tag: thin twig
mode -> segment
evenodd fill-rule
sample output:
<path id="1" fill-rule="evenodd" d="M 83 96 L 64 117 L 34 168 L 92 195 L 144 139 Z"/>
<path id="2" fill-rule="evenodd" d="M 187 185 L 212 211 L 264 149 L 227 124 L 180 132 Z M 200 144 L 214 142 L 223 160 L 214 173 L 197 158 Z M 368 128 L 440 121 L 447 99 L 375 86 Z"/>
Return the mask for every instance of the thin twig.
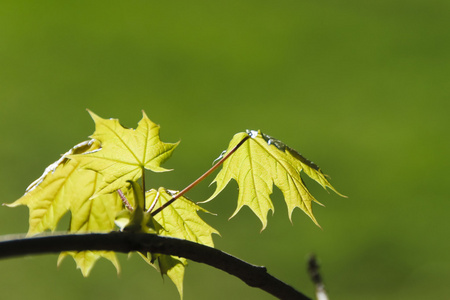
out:
<path id="1" fill-rule="evenodd" d="M 171 199 L 163 205 L 150 214 L 154 216 L 171 204 L 180 197 L 190 190 L 199 183 L 212 173 L 214 171 L 227 159 L 248 139 L 251 137 L 248 135 L 245 137 L 233 148 L 222 158 L 206 172 L 202 175 L 196 180 L 189 185 L 180 192 L 178 193 Z"/>
<path id="2" fill-rule="evenodd" d="M 146 204 L 146 194 L 145 177 L 145 169 L 143 166 L 141 169 L 142 175 L 141 179 L 142 185 L 142 189 L 143 197 L 144 201 L 142 209 L 145 210 Z"/>
<path id="3" fill-rule="evenodd" d="M 329 299 L 325 289 L 325 285 L 324 285 L 322 277 L 320 274 L 319 269 L 320 267 L 316 258 L 315 255 L 311 255 L 308 261 L 308 272 L 310 276 L 311 279 L 315 285 L 316 291 L 316 296 L 317 300 L 327 300 Z"/>

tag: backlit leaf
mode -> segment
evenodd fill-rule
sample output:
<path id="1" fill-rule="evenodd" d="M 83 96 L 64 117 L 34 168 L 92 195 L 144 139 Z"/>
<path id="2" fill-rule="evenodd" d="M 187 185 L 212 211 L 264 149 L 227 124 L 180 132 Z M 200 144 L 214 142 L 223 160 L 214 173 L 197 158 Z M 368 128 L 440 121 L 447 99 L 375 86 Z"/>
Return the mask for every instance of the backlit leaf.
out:
<path id="1" fill-rule="evenodd" d="M 127 185 L 127 181 L 135 181 L 142 176 L 142 172 L 143 168 L 156 172 L 163 172 L 168 170 L 159 166 L 170 157 L 178 143 L 162 143 L 159 136 L 160 127 L 154 123 L 143 112 L 143 116 L 136 129 L 124 128 L 117 119 L 104 119 L 89 111 L 95 123 L 96 127 L 95 131 L 91 138 L 98 140 L 101 144 L 101 149 L 80 155 L 74 155 L 70 157 L 80 162 L 82 167 L 96 171 L 103 175 L 103 181 L 96 191 L 96 195 L 111 193 Z"/>
<path id="2" fill-rule="evenodd" d="M 116 269 L 119 274 L 120 268 L 119 262 L 115 253 L 111 251 L 82 251 L 80 252 L 65 252 L 61 253 L 59 257 L 57 262 L 58 266 L 61 264 L 63 259 L 67 256 L 72 256 L 76 263 L 78 269 L 80 269 L 84 277 L 90 276 L 89 275 L 98 259 L 102 257 L 112 262 Z"/>
<path id="3" fill-rule="evenodd" d="M 206 201 L 210 201 L 222 191 L 231 179 L 236 180 L 239 186 L 238 205 L 232 217 L 236 215 L 243 206 L 249 206 L 262 222 L 262 230 L 267 226 L 267 215 L 270 210 L 274 211 L 274 207 L 270 197 L 274 184 L 282 191 L 288 208 L 289 219 L 297 206 L 302 210 L 318 225 L 312 211 L 312 202 L 318 202 L 310 193 L 306 187 L 300 175 L 301 170 L 325 188 L 329 187 L 336 192 L 318 166 L 306 159 L 297 152 L 280 141 L 258 131 L 249 131 L 245 133 L 239 133 L 235 135 L 230 143 L 227 151 L 229 151 L 248 135 L 252 136 L 243 145 L 224 162 L 222 169 L 217 175 L 213 182 L 217 183 L 216 192 Z"/>
<path id="4" fill-rule="evenodd" d="M 185 197 L 180 197 L 174 202 L 159 213 L 154 216 L 154 219 L 165 229 L 160 233 L 162 235 L 184 239 L 209 246 L 213 247 L 212 233 L 218 234 L 218 231 L 211 227 L 198 216 L 197 212 L 200 211 L 207 212 L 207 211 Z M 153 189 L 146 193 L 147 199 L 146 205 L 148 209 L 157 196 L 156 204 L 153 210 L 156 210 L 170 200 L 179 192 L 175 191 L 169 190 L 160 187 L 157 191 Z"/>
<path id="5" fill-rule="evenodd" d="M 162 228 L 158 234 L 160 235 L 178 238 L 187 240 L 213 247 L 212 233 L 219 234 L 218 231 L 211 227 L 198 216 L 197 211 L 208 212 L 185 197 L 180 197 L 174 202 L 159 213 L 154 216 L 155 220 Z M 161 274 L 166 274 L 174 283 L 182 297 L 183 285 L 184 269 L 187 264 L 186 259 L 172 256 L 158 254 L 156 256 Z M 154 208 L 156 210 L 170 200 L 176 195 L 177 191 L 166 190 L 162 187 L 157 190 L 151 190 L 146 193 L 146 207 L 147 209 L 156 201 Z M 147 256 L 147 261 L 151 263 L 151 259 Z M 149 257 L 155 258 L 154 255 Z"/>
<path id="6" fill-rule="evenodd" d="M 69 210 L 72 199 L 79 197 L 85 197 L 84 194 L 93 192 L 87 189 L 80 189 L 79 182 L 93 181 L 96 177 L 96 173 L 88 170 L 78 170 L 79 163 L 68 158 L 69 155 L 82 153 L 95 150 L 100 148 L 100 144 L 93 140 L 78 144 L 62 156 L 59 160 L 47 167 L 42 176 L 35 181 L 28 187 L 24 196 L 8 206 L 12 207 L 20 205 L 27 205 L 30 211 L 29 218 L 29 226 L 28 235 L 33 235 L 48 230 L 54 231 L 59 221 L 65 213 Z"/>
<path id="7" fill-rule="evenodd" d="M 177 288 L 181 299 L 183 299 L 183 282 L 184 278 L 185 268 L 187 264 L 187 260 L 183 258 L 167 255 L 158 255 L 158 261 L 159 269 L 162 275 L 166 275 L 170 278 Z"/>
<path id="8" fill-rule="evenodd" d="M 70 204 L 71 217 L 70 228 L 69 232 L 74 233 L 105 232 L 111 232 L 115 227 L 114 221 L 116 216 L 116 213 L 122 209 L 122 203 L 117 193 L 103 195 L 90 199 L 96 189 L 97 184 L 101 183 L 101 175 L 91 171 L 95 176 L 95 180 L 91 180 L 84 178 L 86 182 L 79 182 L 88 193 L 83 197 L 77 197 L 73 199 Z M 66 255 L 72 256 L 76 262 L 78 267 L 86 278 L 89 275 L 96 261 L 101 257 L 103 257 L 111 261 L 119 273 L 120 269 L 119 263 L 114 252 L 110 251 L 83 251 L 81 252 L 68 252 L 60 254 L 59 264 Z"/>
<path id="9" fill-rule="evenodd" d="M 76 233 L 89 232 L 108 232 L 114 229 L 114 221 L 115 215 L 122 205 L 121 201 L 116 194 L 104 195 L 98 198 L 90 200 L 98 183 L 102 181 L 99 174 L 90 170 L 79 168 L 79 163 L 69 158 L 70 155 L 93 151 L 100 148 L 99 142 L 91 140 L 77 145 L 62 156 L 59 160 L 47 167 L 43 175 L 27 188 L 25 195 L 8 206 L 28 205 L 29 209 L 29 236 L 49 230 L 54 231 L 59 221 L 67 211 L 71 212 L 70 232 Z M 97 252 L 88 251 L 78 253 L 74 252 L 68 253 L 74 257 L 83 274 L 87 276 L 96 260 L 100 257 L 104 257 L 111 261 L 119 271 L 118 263 L 114 253 L 101 251 Z"/>

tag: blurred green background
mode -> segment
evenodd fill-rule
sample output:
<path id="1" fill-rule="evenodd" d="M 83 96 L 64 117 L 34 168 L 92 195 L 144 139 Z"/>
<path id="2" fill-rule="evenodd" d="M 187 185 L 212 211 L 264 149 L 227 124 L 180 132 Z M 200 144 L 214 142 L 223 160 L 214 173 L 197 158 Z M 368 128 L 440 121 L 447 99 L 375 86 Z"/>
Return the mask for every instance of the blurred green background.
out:
<path id="1" fill-rule="evenodd" d="M 313 193 L 326 207 L 314 206 L 315 214 L 323 229 L 318 229 L 301 210 L 295 210 L 291 225 L 280 191 L 274 191 L 275 214 L 269 217 L 268 228 L 260 234 L 260 222 L 247 208 L 228 222 L 237 201 L 237 186 L 234 182 L 214 201 L 203 206 L 219 215 L 203 217 L 223 234 L 214 238 L 217 247 L 252 263 L 266 266 L 269 272 L 311 296 L 314 290 L 305 272 L 307 256 L 314 251 L 319 258 L 331 299 L 447 299 L 450 293 L 449 180 L 450 2 L 445 0 L 291 1 L 37 1 L 3 0 L 0 5 L 0 159 L 1 202 L 11 202 L 20 197 L 28 185 L 41 174 L 44 168 L 75 144 L 86 139 L 95 129 L 86 108 L 105 118 L 119 118 L 124 126 L 135 127 L 143 109 L 161 128 L 162 141 L 182 142 L 165 166 L 176 171 L 150 176 L 151 186 L 181 189 L 210 167 L 234 134 L 248 128 L 259 129 L 282 140 L 321 166 L 335 187 L 350 198 L 346 199 L 324 191 L 311 181 L 306 181 Z M 136 256 L 120 255 L 122 271 L 119 277 L 109 262 L 101 261 L 86 280 L 68 259 L 57 269 L 56 254 L 0 261 L 2 297 L 9 299 L 178 299 L 176 288 Z M 212 268 L 191 262 L 186 271 L 185 299 L 268 299 L 272 297 Z M 23 233 L 27 231 L 28 211 L 25 207 L 13 209 L 0 206 L 0 234 Z M 212 194 L 211 178 L 187 195 L 195 201 L 204 200 Z"/>

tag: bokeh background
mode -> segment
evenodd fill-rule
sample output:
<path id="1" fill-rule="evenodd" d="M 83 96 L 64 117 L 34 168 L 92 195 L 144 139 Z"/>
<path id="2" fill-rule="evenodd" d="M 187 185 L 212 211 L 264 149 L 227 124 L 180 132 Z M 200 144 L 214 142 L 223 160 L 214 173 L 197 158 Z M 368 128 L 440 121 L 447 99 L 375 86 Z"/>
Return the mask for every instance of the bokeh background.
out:
<path id="1" fill-rule="evenodd" d="M 182 141 L 173 156 L 164 166 L 176 169 L 169 173 L 150 175 L 151 186 L 181 189 L 210 167 L 234 134 L 247 129 L 259 129 L 282 140 L 321 166 L 335 187 L 350 198 L 346 199 L 323 190 L 311 181 L 306 181 L 313 193 L 326 207 L 315 206 L 314 211 L 323 229 L 318 228 L 299 210 L 294 211 L 293 224 L 289 222 L 281 194 L 277 189 L 272 196 L 277 211 L 269 219 L 268 228 L 260 234 L 260 221 L 247 208 L 228 222 L 236 206 L 237 186 L 234 182 L 214 201 L 204 206 L 219 216 L 202 216 L 223 234 L 215 237 L 216 247 L 252 263 L 266 266 L 269 272 L 311 296 L 314 291 L 305 271 L 308 254 L 317 253 L 331 299 L 447 299 L 450 292 L 449 185 L 450 2 L 445 0 L 241 1 L 41 1 L 2 0 L 0 6 L 0 163 L 1 201 L 9 203 L 20 197 L 28 185 L 51 163 L 75 144 L 86 139 L 95 130 L 86 108 L 105 118 L 119 118 L 126 127 L 135 127 L 143 109 L 161 128 L 162 140 L 166 142 Z M 4 299 L 178 299 L 176 287 L 135 256 L 120 255 L 123 270 L 118 277 L 110 262 L 100 261 L 88 279 L 83 278 L 69 258 L 57 269 L 56 254 L 0 261 L 0 285 Z M 185 299 L 268 299 L 272 297 L 210 267 L 191 262 L 186 272 Z M 0 234 L 23 233 L 27 231 L 28 211 L 25 207 L 12 209 L 0 206 Z M 199 202 L 210 196 L 215 187 L 208 187 L 212 177 L 187 195 Z"/>

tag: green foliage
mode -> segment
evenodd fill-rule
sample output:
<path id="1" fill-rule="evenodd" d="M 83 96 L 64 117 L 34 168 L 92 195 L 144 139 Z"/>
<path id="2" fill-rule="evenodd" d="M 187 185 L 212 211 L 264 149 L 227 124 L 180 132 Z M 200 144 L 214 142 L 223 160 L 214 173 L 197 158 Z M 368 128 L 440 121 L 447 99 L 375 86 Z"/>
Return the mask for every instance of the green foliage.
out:
<path id="1" fill-rule="evenodd" d="M 96 125 L 95 133 L 90 137 L 102 143 L 102 151 L 93 151 L 79 155 L 69 156 L 75 160 L 79 160 L 82 168 L 91 169 L 103 175 L 103 180 L 101 185 L 97 189 L 95 195 L 111 193 L 123 188 L 128 180 L 137 181 L 142 175 L 143 168 L 156 172 L 169 171 L 159 165 L 170 157 L 177 144 L 169 144 L 161 142 L 159 138 L 159 126 L 154 123 L 143 112 L 143 117 L 135 130 L 133 129 L 124 128 L 117 119 L 103 119 L 91 112 L 90 113 Z"/>
<path id="2" fill-rule="evenodd" d="M 235 152 L 229 159 L 224 162 L 223 167 L 214 180 L 217 184 L 216 192 L 207 201 L 212 199 L 221 192 L 231 179 L 235 179 L 239 186 L 238 206 L 232 216 L 236 215 L 244 205 L 249 206 L 262 222 L 263 230 L 267 225 L 267 214 L 269 210 L 274 210 L 273 204 L 269 197 L 275 184 L 283 193 L 288 209 L 290 219 L 293 211 L 297 206 L 301 209 L 318 225 L 312 211 L 312 202 L 320 203 L 312 196 L 306 187 L 300 175 L 301 170 L 325 188 L 328 187 L 337 192 L 328 181 L 318 166 L 302 156 L 297 152 L 280 141 L 254 130 L 236 134 L 231 141 L 227 152 L 234 148 L 241 140 L 250 134 L 250 139 Z"/>
<path id="3" fill-rule="evenodd" d="M 267 212 L 274 209 L 270 196 L 274 184 L 282 191 L 287 204 L 290 218 L 296 206 L 301 209 L 318 225 L 312 211 L 312 202 L 317 202 L 307 189 L 300 175 L 301 170 L 325 188 L 329 187 L 336 192 L 317 165 L 311 162 L 281 142 L 258 131 L 251 131 L 235 134 L 223 159 L 181 193 L 163 188 L 145 190 L 145 169 L 155 172 L 169 171 L 161 166 L 172 154 L 178 143 L 163 143 L 159 137 L 159 127 L 144 114 L 136 129 L 124 128 L 117 119 L 104 119 L 89 111 L 94 121 L 96 128 L 91 140 L 78 144 L 47 168 L 42 176 L 30 185 L 24 196 L 8 206 L 27 205 L 30 211 L 28 235 L 35 235 L 48 230 L 54 231 L 62 216 L 70 210 L 71 216 L 69 233 L 106 232 L 118 229 L 124 231 L 142 232 L 184 239 L 213 247 L 212 233 L 219 233 L 198 216 L 197 211 L 208 212 L 185 197 L 184 193 L 223 163 L 223 167 L 214 180 L 217 184 L 215 192 L 207 201 L 211 200 L 220 193 L 231 179 L 235 179 L 239 186 L 238 206 L 233 216 L 245 205 L 249 206 L 261 220 L 264 229 L 267 225 Z M 182 297 L 184 271 L 187 261 L 183 258 L 153 253 L 139 253 L 143 259 L 171 279 Z M 62 252 L 58 264 L 67 256 L 72 256 L 84 276 L 88 276 L 96 261 L 101 257 L 108 259 L 120 270 L 115 253 L 104 251 Z"/>

